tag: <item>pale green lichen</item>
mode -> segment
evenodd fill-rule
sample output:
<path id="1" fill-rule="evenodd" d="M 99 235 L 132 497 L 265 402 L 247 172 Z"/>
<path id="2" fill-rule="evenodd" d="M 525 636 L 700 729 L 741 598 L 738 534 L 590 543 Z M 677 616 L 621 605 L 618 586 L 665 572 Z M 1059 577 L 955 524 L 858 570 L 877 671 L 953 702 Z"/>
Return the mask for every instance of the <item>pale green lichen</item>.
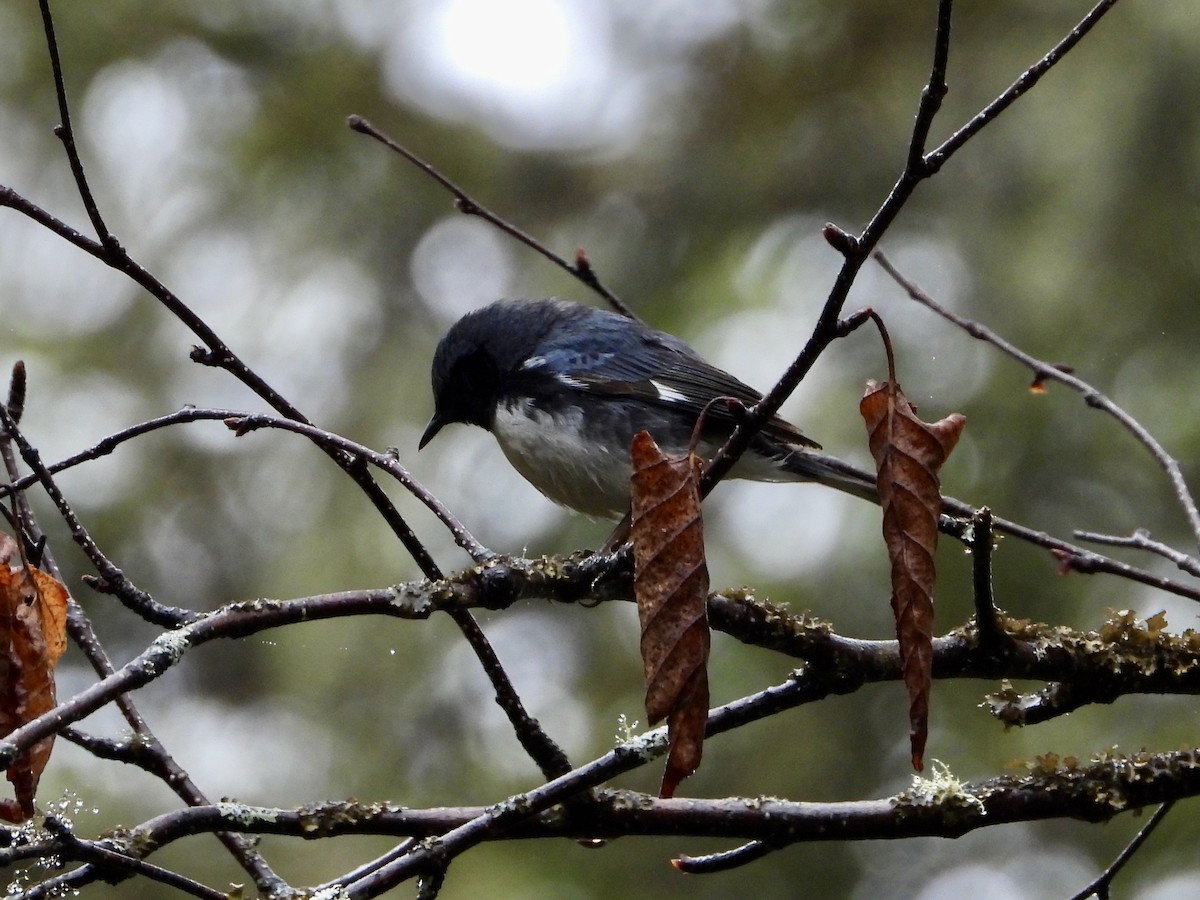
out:
<path id="1" fill-rule="evenodd" d="M 615 739 L 617 744 L 622 744 L 630 741 L 634 739 L 638 728 L 640 724 L 639 720 L 634 719 L 630 720 L 625 713 L 620 713 L 618 717 L 617 728 Z"/>
<path id="2" fill-rule="evenodd" d="M 1200 669 L 1200 632 L 1189 628 L 1180 634 L 1168 633 L 1166 616 L 1161 612 L 1141 620 L 1130 609 L 1109 610 L 1103 625 L 1096 631 L 1082 632 L 1062 626 L 1051 626 L 1024 619 L 1004 618 L 1002 624 L 1006 633 L 1024 644 L 1038 661 L 1067 658 L 1078 661 L 1079 670 L 1097 673 L 1103 677 L 1114 676 L 1133 685 L 1137 680 L 1155 676 L 1180 678 Z M 1008 725 L 1024 725 L 1026 709 L 1046 703 L 1046 697 L 1038 694 L 1019 695 L 1006 682 L 998 692 L 986 696 L 984 706 Z"/>
<path id="3" fill-rule="evenodd" d="M 934 759 L 931 763 L 931 777 L 925 778 L 914 774 L 910 789 L 896 799 L 903 798 L 907 806 L 949 806 L 972 810 L 980 815 L 986 815 L 986 809 L 982 799 L 969 791 L 964 783 L 952 774 L 948 765 L 939 760 Z"/>
<path id="4" fill-rule="evenodd" d="M 668 742 L 668 733 L 666 727 L 660 727 L 644 733 L 622 743 L 614 748 L 614 752 L 622 756 L 629 756 L 642 761 L 649 761 L 658 757 L 666 750 Z"/>
<path id="5" fill-rule="evenodd" d="M 176 664 L 190 647 L 191 634 L 189 630 L 184 628 L 164 632 L 152 641 L 148 649 L 152 652 L 160 651 L 167 656 L 171 665 Z"/>
<path id="6" fill-rule="evenodd" d="M 399 584 L 390 587 L 391 597 L 388 603 L 406 615 L 415 616 L 427 615 L 431 610 L 432 600 L 427 590 L 423 587 L 406 584 Z"/>
<path id="7" fill-rule="evenodd" d="M 655 798 L 642 792 L 623 789 L 598 789 L 597 796 L 605 802 L 615 811 L 648 809 L 652 808 L 655 802 Z"/>
<path id="8" fill-rule="evenodd" d="M 233 823 L 246 827 L 250 827 L 264 821 L 272 822 L 277 820 L 278 813 L 274 810 L 242 804 L 230 801 L 222 801 L 213 805 L 221 817 Z"/>

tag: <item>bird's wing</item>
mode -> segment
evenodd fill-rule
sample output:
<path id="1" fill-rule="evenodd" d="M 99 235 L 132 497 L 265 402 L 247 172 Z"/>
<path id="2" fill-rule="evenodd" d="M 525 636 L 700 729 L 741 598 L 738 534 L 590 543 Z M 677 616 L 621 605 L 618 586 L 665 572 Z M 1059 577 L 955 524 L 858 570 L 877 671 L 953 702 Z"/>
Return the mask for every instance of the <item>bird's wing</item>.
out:
<path id="1" fill-rule="evenodd" d="M 730 374 L 705 362 L 684 344 L 666 334 L 645 335 L 639 353 L 629 353 L 603 347 L 583 351 L 563 348 L 553 349 L 525 363 L 528 368 L 542 368 L 564 386 L 593 394 L 624 397 L 682 410 L 698 416 L 711 400 L 722 397 L 731 398 L 747 408 L 762 400 L 759 393 Z M 787 444 L 819 448 L 819 444 L 806 437 L 795 426 L 775 416 L 761 430 L 765 436 Z M 715 403 L 708 411 L 708 420 L 715 427 L 730 431 L 742 412 L 736 404 Z"/>

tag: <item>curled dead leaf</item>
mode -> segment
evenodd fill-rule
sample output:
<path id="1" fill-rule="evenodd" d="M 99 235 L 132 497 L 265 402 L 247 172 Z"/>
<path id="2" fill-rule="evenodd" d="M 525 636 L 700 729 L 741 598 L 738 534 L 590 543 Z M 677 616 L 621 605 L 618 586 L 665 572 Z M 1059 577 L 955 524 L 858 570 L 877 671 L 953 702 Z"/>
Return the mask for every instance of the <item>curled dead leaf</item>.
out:
<path id="1" fill-rule="evenodd" d="M 667 719 L 670 747 L 659 796 L 671 797 L 679 783 L 699 767 L 710 699 L 706 669 L 710 640 L 707 618 L 708 573 L 705 559 L 699 488 L 700 460 L 692 454 L 677 458 L 665 457 L 647 432 L 635 435 L 631 450 L 633 473 L 631 481 L 631 531 L 635 571 L 635 590 L 641 626 L 641 649 L 646 681 L 646 712 L 651 724 Z"/>
<path id="2" fill-rule="evenodd" d="M 66 645 L 65 627 L 69 596 L 65 586 L 45 573 L 27 567 L 21 558 L 16 540 L 7 534 L 0 534 L 0 735 L 5 735 L 55 707 L 56 703 L 54 668 Z M 7 778 L 14 786 L 16 800 L 0 800 L 0 818 L 14 822 L 24 821 L 34 814 L 34 799 L 38 782 L 51 754 L 54 738 L 48 736 L 18 756 L 7 770 Z"/>
<path id="3" fill-rule="evenodd" d="M 933 594 L 936 577 L 934 564 L 941 499 L 938 472 L 957 442 L 965 424 L 965 416 L 955 413 L 935 423 L 923 423 L 896 383 L 870 381 L 860 404 L 877 470 L 877 483 L 883 515 L 883 534 L 891 562 L 892 597 L 903 675 L 910 702 L 910 736 L 913 766 L 920 772 L 928 729 L 929 699 L 932 681 Z"/>

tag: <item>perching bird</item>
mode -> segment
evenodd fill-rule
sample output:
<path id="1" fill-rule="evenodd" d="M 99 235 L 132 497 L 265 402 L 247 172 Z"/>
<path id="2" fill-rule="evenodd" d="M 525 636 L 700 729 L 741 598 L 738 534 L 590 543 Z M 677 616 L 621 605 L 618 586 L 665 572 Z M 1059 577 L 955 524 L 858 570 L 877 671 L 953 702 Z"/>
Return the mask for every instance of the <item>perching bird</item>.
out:
<path id="1" fill-rule="evenodd" d="M 511 464 L 526 480 L 553 501 L 594 517 L 620 518 L 629 511 L 632 437 L 646 430 L 667 454 L 685 453 L 700 411 L 714 398 L 729 397 L 748 407 L 760 401 L 760 394 L 731 375 L 706 362 L 681 340 L 616 313 L 557 299 L 500 301 L 464 315 L 440 341 L 431 366 L 435 411 L 418 444 L 421 449 L 446 425 L 458 421 L 491 430 Z M 778 416 L 765 425 L 730 474 L 759 481 L 823 481 L 860 495 L 870 495 L 874 487 L 852 479 L 805 452 L 820 446 Z M 717 403 L 708 410 L 698 454 L 709 459 L 734 430 L 736 405 Z"/>

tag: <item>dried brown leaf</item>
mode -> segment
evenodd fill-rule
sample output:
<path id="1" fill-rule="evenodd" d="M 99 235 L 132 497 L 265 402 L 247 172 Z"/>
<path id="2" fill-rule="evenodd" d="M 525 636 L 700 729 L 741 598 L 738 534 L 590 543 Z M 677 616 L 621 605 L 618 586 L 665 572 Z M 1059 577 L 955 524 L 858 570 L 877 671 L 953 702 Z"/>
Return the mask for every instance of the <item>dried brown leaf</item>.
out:
<path id="1" fill-rule="evenodd" d="M 933 592 L 936 579 L 934 559 L 938 536 L 937 524 L 941 505 L 939 470 L 956 444 L 966 421 L 957 412 L 933 424 L 921 421 L 897 384 L 870 382 L 859 406 L 866 423 L 870 448 L 877 466 L 877 483 L 883 514 L 883 532 L 891 563 L 892 597 L 903 675 L 910 699 L 910 735 L 913 767 L 920 772 L 928 729 L 929 699 L 932 681 Z"/>
<path id="2" fill-rule="evenodd" d="M 19 554 L 16 539 L 0 533 L 0 735 L 6 736 L 19 727 L 54 708 L 56 704 L 54 666 L 65 647 L 65 627 L 68 597 L 65 586 L 44 573 L 26 567 Z M 52 736 L 40 741 L 17 757 L 7 770 L 7 778 L 14 786 L 16 800 L 0 800 L 0 818 L 16 822 L 32 817 L 37 784 L 50 756 L 54 740 Z"/>
<path id="3" fill-rule="evenodd" d="M 674 459 L 664 456 L 648 433 L 635 435 L 630 453 L 633 462 L 631 524 L 635 571 L 635 591 L 641 625 L 641 649 L 646 681 L 646 713 L 651 724 L 667 719 L 670 748 L 659 796 L 671 797 L 681 780 L 694 772 L 700 764 L 709 699 L 706 665 L 711 641 L 706 614 L 709 579 L 704 553 L 702 521 L 698 485 L 701 463 L 693 454 Z"/>

